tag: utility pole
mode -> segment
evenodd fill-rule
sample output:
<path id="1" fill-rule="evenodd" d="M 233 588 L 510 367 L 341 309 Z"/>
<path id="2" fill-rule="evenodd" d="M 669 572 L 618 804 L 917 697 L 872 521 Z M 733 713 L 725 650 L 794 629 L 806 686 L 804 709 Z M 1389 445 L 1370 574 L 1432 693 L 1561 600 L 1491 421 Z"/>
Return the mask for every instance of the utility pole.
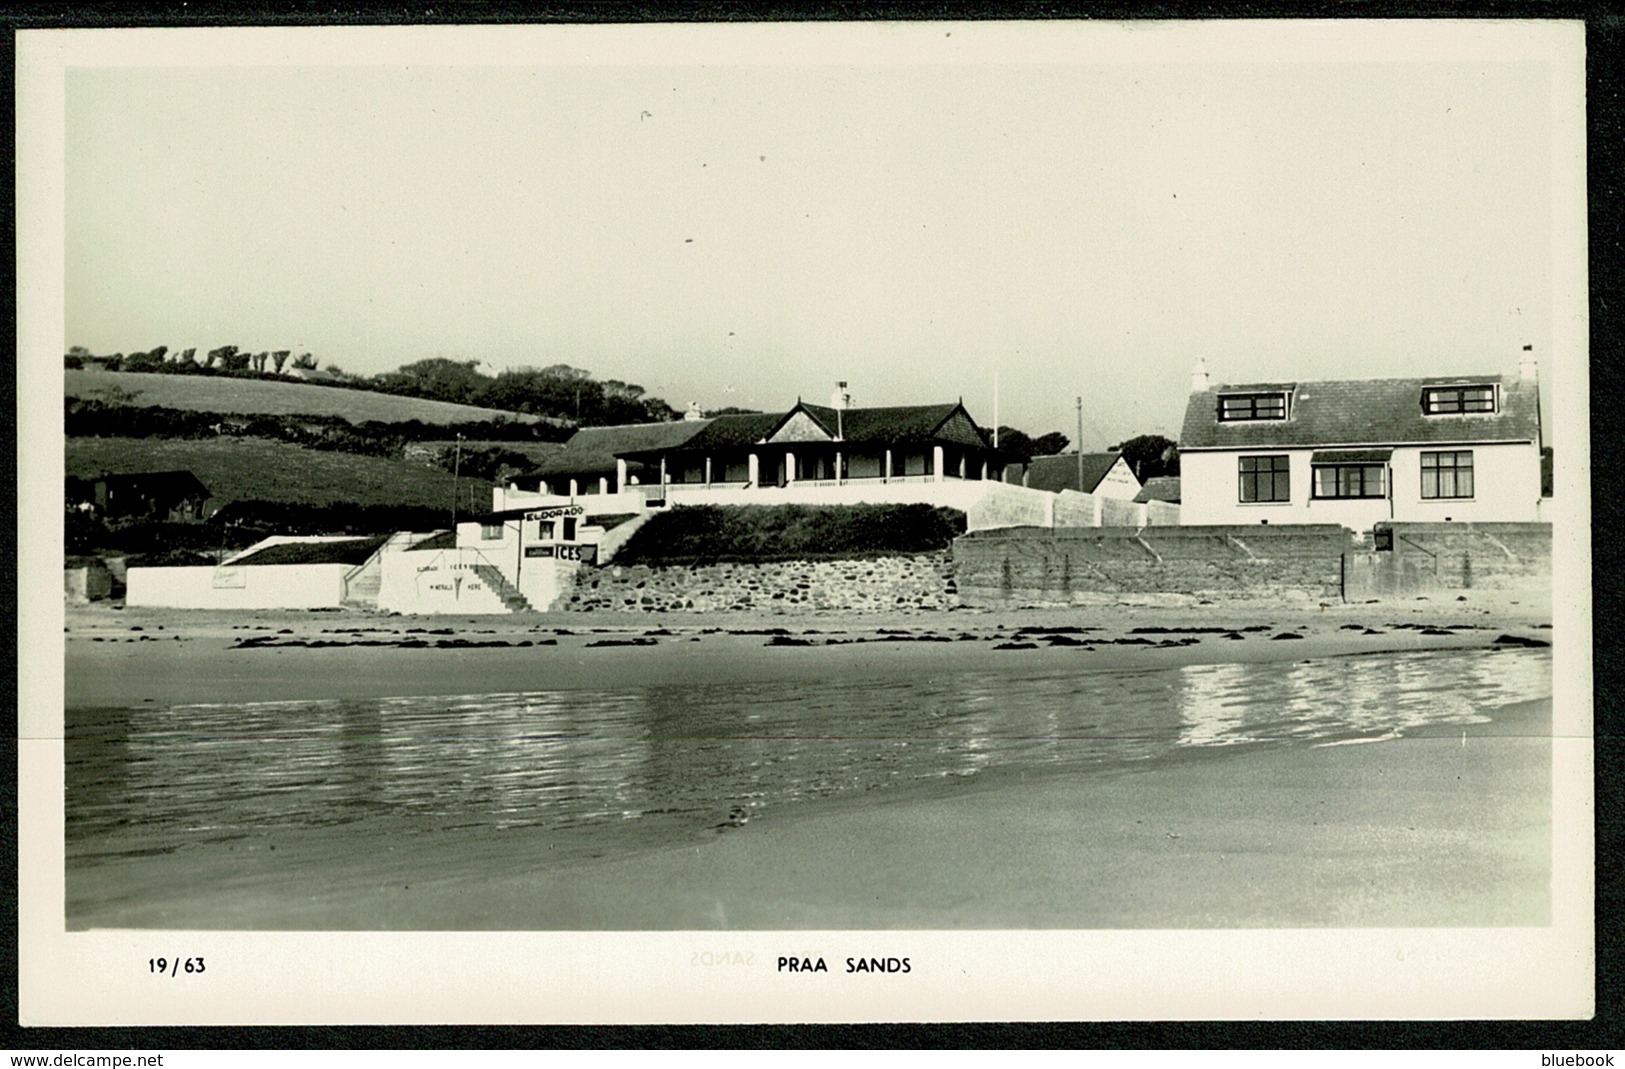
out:
<path id="1" fill-rule="evenodd" d="M 1077 399 L 1077 437 L 1075 446 L 1077 457 L 1078 479 L 1078 489 L 1080 493 L 1086 492 L 1084 485 L 1084 467 L 1082 445 L 1083 430 L 1082 399 L 1080 395 Z"/>
<path id="2" fill-rule="evenodd" d="M 460 489 L 460 452 L 463 435 L 459 432 L 456 436 L 454 459 L 454 484 L 452 514 L 452 527 L 454 534 L 457 523 L 458 500 Z"/>

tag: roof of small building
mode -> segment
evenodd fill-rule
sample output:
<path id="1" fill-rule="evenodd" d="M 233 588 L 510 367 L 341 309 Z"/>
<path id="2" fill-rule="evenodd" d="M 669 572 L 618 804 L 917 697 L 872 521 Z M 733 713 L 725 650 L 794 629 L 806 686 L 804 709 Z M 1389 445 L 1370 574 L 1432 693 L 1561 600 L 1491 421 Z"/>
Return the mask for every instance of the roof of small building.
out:
<path id="1" fill-rule="evenodd" d="M 713 418 L 703 431 L 683 441 L 639 450 L 623 451 L 620 455 L 650 458 L 661 452 L 680 448 L 684 452 L 722 451 L 754 445 L 769 438 L 798 412 L 804 413 L 828 434 L 830 439 L 859 444 L 891 445 L 942 440 L 988 448 L 970 420 L 971 429 L 957 435 L 943 426 L 964 407 L 958 402 L 927 405 L 838 409 L 800 402 L 787 412 L 725 415 Z"/>
<path id="2" fill-rule="evenodd" d="M 107 473 L 89 476 L 68 478 L 68 485 L 92 486 L 97 483 L 103 483 L 112 489 L 136 487 L 148 493 L 162 491 L 184 494 L 200 494 L 207 497 L 211 492 L 190 470 L 184 469 L 158 471 Z"/>
<path id="3" fill-rule="evenodd" d="M 1147 480 L 1141 490 L 1133 500 L 1137 503 L 1144 503 L 1152 501 L 1158 501 L 1178 504 L 1181 500 L 1181 479 L 1177 476 L 1157 476 Z"/>
<path id="4" fill-rule="evenodd" d="M 406 552 L 455 549 L 457 545 L 456 532 L 447 530 L 434 533 L 412 544 L 406 548 Z"/>
<path id="5" fill-rule="evenodd" d="M 1366 380 L 1305 381 L 1294 384 L 1223 384 L 1190 395 L 1179 445 L 1180 450 L 1238 448 L 1535 441 L 1539 438 L 1538 382 L 1515 375 L 1459 376 Z M 1499 411 L 1492 413 L 1425 415 L 1421 406 L 1424 387 L 1499 385 Z M 1217 417 L 1220 395 L 1288 391 L 1291 395 L 1288 419 L 1220 422 Z"/>
<path id="6" fill-rule="evenodd" d="M 834 437 L 838 433 L 844 441 L 871 444 L 893 444 L 931 440 L 947 419 L 963 406 L 954 402 L 941 404 L 838 409 L 803 403 L 798 407 L 810 415 Z"/>
<path id="7" fill-rule="evenodd" d="M 366 562 L 391 536 L 383 535 L 348 539 L 281 543 L 230 561 L 230 565 L 348 564 L 352 565 Z"/>
<path id="8" fill-rule="evenodd" d="M 1035 457 L 1029 462 L 1026 483 L 1027 488 L 1058 492 L 1062 490 L 1078 490 L 1085 493 L 1092 492 L 1121 457 L 1118 452 L 1084 454 L 1082 460 L 1082 486 L 1079 479 L 1079 458 L 1077 453 Z"/>
<path id="9" fill-rule="evenodd" d="M 706 429 L 709 420 L 681 420 L 661 423 L 580 428 L 555 452 L 541 460 L 527 477 L 584 474 L 614 474 L 617 457 L 624 454 L 668 449 L 686 442 Z"/>

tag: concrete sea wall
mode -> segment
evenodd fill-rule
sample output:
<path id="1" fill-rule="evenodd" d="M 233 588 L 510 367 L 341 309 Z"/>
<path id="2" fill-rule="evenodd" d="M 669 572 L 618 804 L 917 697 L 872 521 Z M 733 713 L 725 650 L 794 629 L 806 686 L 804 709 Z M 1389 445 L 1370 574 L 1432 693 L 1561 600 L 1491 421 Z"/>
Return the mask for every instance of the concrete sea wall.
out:
<path id="1" fill-rule="evenodd" d="M 1518 588 L 1529 584 L 1550 584 L 1552 571 L 1551 525 L 1542 523 L 1395 523 L 1377 525 L 1374 534 L 1375 552 L 1348 553 L 1345 558 L 1345 596 L 1350 600 L 1454 590 Z"/>
<path id="2" fill-rule="evenodd" d="M 946 552 L 856 560 L 802 561 L 652 567 L 637 565 L 584 568 L 577 574 L 574 588 L 559 598 L 557 609 L 665 612 L 747 611 L 791 614 L 825 610 L 857 613 L 950 609 L 960 604 L 950 555 Z"/>
<path id="3" fill-rule="evenodd" d="M 1322 599 L 1340 597 L 1342 555 L 1352 544 L 1351 532 L 1336 525 L 1271 528 L 1252 526 L 1178 527 L 1026 528 L 973 532 L 956 540 L 954 547 L 956 586 L 966 606 L 1059 605 L 1096 600 L 1102 596 L 1169 593 L 1211 597 L 1283 596 Z"/>

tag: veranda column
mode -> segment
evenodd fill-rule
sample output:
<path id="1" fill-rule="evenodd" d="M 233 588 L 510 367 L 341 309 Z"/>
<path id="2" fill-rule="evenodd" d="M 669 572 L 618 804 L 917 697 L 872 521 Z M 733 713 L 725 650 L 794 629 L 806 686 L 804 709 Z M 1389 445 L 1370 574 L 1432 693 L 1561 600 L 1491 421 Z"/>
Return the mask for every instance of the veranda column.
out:
<path id="1" fill-rule="evenodd" d="M 704 460 L 704 479 L 708 489 L 712 481 L 712 462 L 710 457 L 706 456 Z"/>
<path id="2" fill-rule="evenodd" d="M 835 456 L 835 480 L 837 485 L 843 485 L 843 451 L 837 450 Z"/>
<path id="3" fill-rule="evenodd" d="M 796 458 L 792 451 L 787 450 L 785 456 L 785 472 L 787 485 L 793 485 L 796 480 Z"/>
<path id="4" fill-rule="evenodd" d="M 934 481 L 941 482 L 944 478 L 944 454 L 942 445 L 935 445 L 933 448 L 933 463 Z"/>
<path id="5" fill-rule="evenodd" d="M 759 455 L 753 451 L 748 455 L 748 480 L 751 487 L 756 488 L 759 483 L 759 468 L 760 466 Z"/>
<path id="6" fill-rule="evenodd" d="M 882 482 L 889 482 L 892 472 L 892 453 L 891 448 L 887 447 L 884 454 L 884 467 L 882 473 Z"/>

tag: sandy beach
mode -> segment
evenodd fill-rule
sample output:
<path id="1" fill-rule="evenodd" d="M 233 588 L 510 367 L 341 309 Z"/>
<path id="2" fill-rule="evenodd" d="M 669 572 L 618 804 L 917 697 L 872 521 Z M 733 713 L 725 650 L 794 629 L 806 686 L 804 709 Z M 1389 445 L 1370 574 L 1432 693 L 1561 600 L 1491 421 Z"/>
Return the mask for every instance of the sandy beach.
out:
<path id="1" fill-rule="evenodd" d="M 676 844 L 653 840 L 598 857 L 577 831 L 526 828 L 364 843 L 340 826 L 265 837 L 189 856 L 185 886 L 177 886 L 166 857 L 135 857 L 70 874 L 70 928 L 162 927 L 285 930 L 972 928 L 1141 928 L 1528 925 L 1550 922 L 1552 710 L 1548 699 L 1496 709 L 1491 721 L 1354 745 L 1193 748 L 1178 758 L 1087 776 L 980 777 L 931 792 L 829 800 Z M 328 613 L 217 614 L 80 608 L 67 613 L 66 697 L 69 708 L 604 687 L 690 680 L 892 679 L 969 668 L 1015 673 L 1275 661 L 1551 640 L 1548 606 L 1499 598 L 1352 606 L 1145 605 L 1090 609 L 918 614 L 894 618 L 541 616 L 443 619 Z"/>

